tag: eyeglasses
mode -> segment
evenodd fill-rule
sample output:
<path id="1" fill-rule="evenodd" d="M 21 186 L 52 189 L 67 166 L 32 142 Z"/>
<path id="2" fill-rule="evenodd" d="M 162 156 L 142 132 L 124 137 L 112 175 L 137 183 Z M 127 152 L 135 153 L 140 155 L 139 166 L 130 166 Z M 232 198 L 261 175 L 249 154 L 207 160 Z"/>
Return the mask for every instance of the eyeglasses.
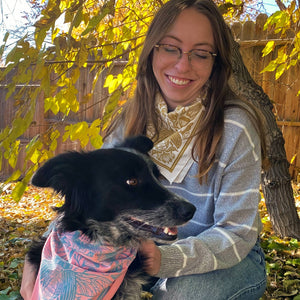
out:
<path id="1" fill-rule="evenodd" d="M 158 44 L 154 46 L 157 49 L 160 56 L 163 60 L 172 62 L 176 62 L 181 59 L 183 54 L 187 54 L 188 56 L 189 61 L 193 66 L 197 66 L 202 67 L 211 65 L 212 60 L 217 56 L 217 54 L 206 50 L 194 49 L 187 52 L 182 51 L 182 49 L 176 46 L 167 44 Z"/>

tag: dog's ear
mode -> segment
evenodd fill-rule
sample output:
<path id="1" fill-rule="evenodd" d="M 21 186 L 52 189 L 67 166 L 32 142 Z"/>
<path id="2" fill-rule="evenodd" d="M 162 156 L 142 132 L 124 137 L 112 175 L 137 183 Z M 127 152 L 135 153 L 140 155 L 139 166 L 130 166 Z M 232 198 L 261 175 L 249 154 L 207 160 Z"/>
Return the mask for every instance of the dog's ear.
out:
<path id="1" fill-rule="evenodd" d="M 31 181 L 32 184 L 38 187 L 49 187 L 53 188 L 57 192 L 61 192 L 65 195 L 69 189 L 75 186 L 81 176 L 84 163 L 82 162 L 83 158 L 83 154 L 78 152 L 68 152 L 59 155 L 49 160 L 41 167 L 37 171 L 32 178 Z"/>
<path id="2" fill-rule="evenodd" d="M 138 151 L 144 154 L 146 154 L 153 148 L 153 144 L 152 140 L 145 136 L 141 135 L 137 136 L 131 137 L 129 137 L 124 140 L 121 144 L 117 145 L 117 147 L 120 147 L 133 149 Z"/>

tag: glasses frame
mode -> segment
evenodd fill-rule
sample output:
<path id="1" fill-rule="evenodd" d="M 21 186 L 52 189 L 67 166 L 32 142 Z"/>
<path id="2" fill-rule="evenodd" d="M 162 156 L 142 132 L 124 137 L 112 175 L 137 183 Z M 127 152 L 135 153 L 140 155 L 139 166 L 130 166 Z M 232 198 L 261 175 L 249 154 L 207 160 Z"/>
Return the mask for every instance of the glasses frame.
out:
<path id="1" fill-rule="evenodd" d="M 155 47 L 154 48 L 160 49 L 161 47 L 168 46 L 173 47 L 177 49 L 178 49 L 179 53 L 178 60 L 180 60 L 181 59 L 183 54 L 187 54 L 189 62 L 191 62 L 191 56 L 193 52 L 193 51 L 198 50 L 196 49 L 192 49 L 192 50 L 186 52 L 181 49 L 181 48 L 174 45 L 168 44 L 157 44 L 153 46 Z M 208 53 L 214 58 L 218 55 L 217 54 L 207 50 L 202 49 L 197 49 L 202 51 Z"/>

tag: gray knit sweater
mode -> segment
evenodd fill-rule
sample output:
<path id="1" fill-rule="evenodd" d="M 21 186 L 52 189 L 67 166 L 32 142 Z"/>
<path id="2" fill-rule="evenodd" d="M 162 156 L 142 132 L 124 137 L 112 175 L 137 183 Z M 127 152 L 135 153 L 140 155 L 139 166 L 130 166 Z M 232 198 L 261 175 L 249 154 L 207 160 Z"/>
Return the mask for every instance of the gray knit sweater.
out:
<path id="1" fill-rule="evenodd" d="M 169 184 L 167 180 L 162 181 L 164 185 L 171 190 L 187 199 L 196 206 L 197 210 L 192 220 L 187 224 L 179 228 L 179 240 L 171 245 L 163 245 L 159 246 L 162 255 L 160 272 L 155 276 L 163 278 L 192 274 L 198 274 L 231 267 L 246 257 L 256 242 L 261 228 L 258 206 L 260 199 L 261 154 L 259 137 L 247 114 L 241 108 L 230 108 L 225 111 L 225 117 L 224 132 L 217 151 L 215 163 L 209 172 L 207 180 L 200 185 L 196 177 L 197 171 L 197 162 L 193 164 L 182 183 Z M 105 147 L 114 144 L 122 139 L 120 132 L 107 140 Z"/>

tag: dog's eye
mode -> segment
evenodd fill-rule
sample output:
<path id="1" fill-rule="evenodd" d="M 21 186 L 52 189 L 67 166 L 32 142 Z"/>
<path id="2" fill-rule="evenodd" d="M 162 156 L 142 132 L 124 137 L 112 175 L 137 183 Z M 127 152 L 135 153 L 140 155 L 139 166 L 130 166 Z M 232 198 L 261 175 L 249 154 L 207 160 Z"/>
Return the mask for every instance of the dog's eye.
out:
<path id="1" fill-rule="evenodd" d="M 127 179 L 126 182 L 129 186 L 136 186 L 138 184 L 138 180 L 135 178 L 130 178 L 132 179 Z"/>

